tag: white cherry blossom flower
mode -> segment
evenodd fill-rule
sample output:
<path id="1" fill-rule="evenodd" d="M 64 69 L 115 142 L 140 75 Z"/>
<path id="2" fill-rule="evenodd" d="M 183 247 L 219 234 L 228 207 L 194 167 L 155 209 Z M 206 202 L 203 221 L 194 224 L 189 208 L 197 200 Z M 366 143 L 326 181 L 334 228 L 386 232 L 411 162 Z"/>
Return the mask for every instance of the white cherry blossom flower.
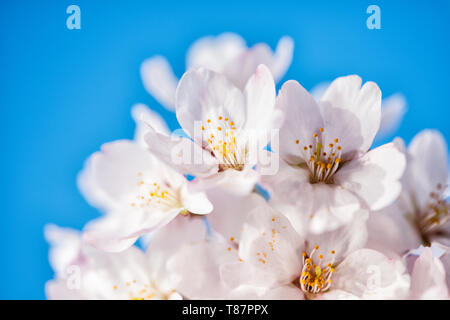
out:
<path id="1" fill-rule="evenodd" d="M 258 178 L 258 174 L 253 168 L 257 163 L 260 156 L 271 138 L 271 128 L 277 128 L 281 120 L 281 113 L 275 109 L 275 85 L 271 74 L 267 67 L 260 65 L 250 79 L 243 91 L 235 87 L 225 76 L 203 68 L 188 71 L 180 81 L 177 91 L 177 101 L 176 114 L 181 127 L 191 139 L 185 138 L 175 138 L 157 132 L 150 127 L 146 137 L 149 149 L 163 161 L 176 167 L 180 172 L 195 176 L 199 188 L 207 188 L 218 185 L 239 194 L 249 193 L 253 188 Z"/>
<path id="2" fill-rule="evenodd" d="M 52 300 L 73 299 L 106 299 L 110 300 L 123 299 L 140 300 L 163 299 L 181 299 L 180 295 L 173 289 L 168 279 L 161 277 L 161 269 L 151 264 L 142 251 L 135 247 L 131 247 L 121 253 L 110 253 L 98 250 L 83 242 L 80 234 L 73 230 L 59 228 L 55 226 L 47 226 L 45 234 L 51 246 L 50 253 L 50 260 L 55 271 L 55 278 L 47 282 L 45 290 L 47 298 Z M 158 255 L 158 250 L 153 248 L 154 253 Z"/>
<path id="3" fill-rule="evenodd" d="M 277 82 L 285 74 L 292 60 L 293 50 L 293 42 L 291 38 L 286 36 L 280 39 L 274 52 L 264 43 L 255 44 L 251 49 L 246 46 L 245 42 L 239 35 L 231 33 L 224 33 L 217 36 L 209 36 L 198 39 L 189 49 L 186 60 L 186 70 L 201 67 L 223 74 L 238 88 L 243 89 L 251 75 L 254 73 L 258 65 L 263 64 L 267 65 Z M 144 85 L 148 92 L 153 96 L 164 106 L 170 110 L 175 110 L 175 95 L 178 79 L 174 74 L 170 65 L 166 58 L 159 56 L 155 56 L 144 61 L 141 67 L 141 73 Z"/>
<path id="4" fill-rule="evenodd" d="M 280 155 L 282 159 L 278 175 L 261 177 L 271 193 L 271 203 L 285 214 L 299 232 L 309 232 L 318 233 L 335 229 L 351 221 L 359 209 L 378 210 L 390 204 L 397 198 L 401 190 L 400 178 L 405 168 L 405 157 L 395 143 L 386 144 L 373 150 L 369 149 L 380 125 L 381 109 L 381 93 L 376 83 L 368 82 L 361 87 L 362 81 L 357 75 L 337 78 L 328 88 L 320 101 L 316 101 L 297 81 L 289 81 L 284 84 L 277 98 L 277 105 L 285 114 L 285 121 L 280 130 Z"/>
<path id="5" fill-rule="evenodd" d="M 264 205 L 256 208 L 244 225 L 239 241 L 227 240 L 222 242 L 212 241 L 205 241 L 185 246 L 168 261 L 168 268 L 172 274 L 177 275 L 180 280 L 176 287 L 189 298 L 200 299 L 211 297 L 221 299 L 305 299 L 370 299 L 377 298 L 382 299 L 403 298 L 408 294 L 409 284 L 409 277 L 404 266 L 400 261 L 391 259 L 373 250 L 362 248 L 366 239 L 365 224 L 367 213 L 362 213 L 352 224 L 318 236 L 309 236 L 305 240 L 295 231 L 288 220 L 281 214 Z M 186 271 L 183 262 L 188 259 L 195 261 Z M 193 270 L 203 270 L 192 277 Z"/>
<path id="6" fill-rule="evenodd" d="M 448 187 L 448 150 L 444 139 L 438 131 L 432 130 L 424 130 L 415 136 L 411 142 L 407 151 L 408 163 L 407 169 L 402 180 L 403 190 L 397 201 L 390 206 L 371 215 L 369 222 L 369 240 L 370 246 L 385 252 L 390 252 L 401 255 L 410 250 L 416 248 L 421 244 L 428 245 L 432 242 L 438 242 L 448 246 L 450 242 L 450 228 L 449 215 L 450 205 L 446 191 Z"/>
<path id="7" fill-rule="evenodd" d="M 142 130 L 139 124 L 136 133 L 136 141 L 122 140 L 104 144 L 99 152 L 94 153 L 88 160 L 78 179 L 80 190 L 90 203 L 105 212 L 105 216 L 91 222 L 86 226 L 84 236 L 86 241 L 98 248 L 108 251 L 121 251 L 131 246 L 139 236 L 163 226 L 179 215 L 196 214 L 206 214 L 212 211 L 212 206 L 204 193 L 193 190 L 190 182 L 181 174 L 167 166 L 150 153 L 142 144 Z M 149 119 L 153 116 L 150 111 L 139 105 L 139 109 L 134 109 L 133 115 L 140 113 L 140 117 L 155 125 L 155 120 Z"/>

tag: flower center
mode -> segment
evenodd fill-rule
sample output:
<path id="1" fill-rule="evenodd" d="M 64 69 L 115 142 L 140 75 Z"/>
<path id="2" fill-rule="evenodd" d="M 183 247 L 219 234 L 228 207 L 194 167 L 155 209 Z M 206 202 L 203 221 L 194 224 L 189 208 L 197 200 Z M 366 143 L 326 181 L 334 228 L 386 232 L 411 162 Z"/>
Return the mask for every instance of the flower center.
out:
<path id="1" fill-rule="evenodd" d="M 219 166 L 221 170 L 232 169 L 240 171 L 243 170 L 246 156 L 246 151 L 239 148 L 236 142 L 236 128 L 233 121 L 227 117 L 218 116 L 217 118 L 207 119 L 206 123 L 201 123 L 202 139 L 207 145 L 207 147 L 211 152 L 219 161 Z"/>
<path id="2" fill-rule="evenodd" d="M 334 174 L 338 169 L 341 163 L 342 146 L 338 145 L 340 139 L 336 138 L 331 141 L 323 141 L 324 139 L 323 135 L 324 129 L 320 127 L 320 134 L 314 133 L 313 136 L 315 140 L 315 144 L 304 145 L 300 147 L 301 152 L 306 163 L 311 173 L 310 178 L 311 183 L 325 182 L 326 183 L 333 183 L 332 178 Z M 300 140 L 296 140 L 295 143 L 300 146 Z"/>
<path id="3" fill-rule="evenodd" d="M 316 294 L 320 292 L 323 292 L 329 289 L 332 283 L 332 279 L 331 278 L 335 270 L 333 265 L 334 261 L 334 257 L 335 251 L 331 250 L 332 258 L 331 262 L 327 263 L 323 261 L 323 255 L 321 254 L 318 255 L 318 261 L 314 261 L 314 255 L 320 247 L 317 246 L 316 245 L 309 255 L 304 251 L 302 255 L 303 259 L 303 265 L 302 272 L 300 278 L 300 286 L 303 292 L 308 293 Z"/>
<path id="4" fill-rule="evenodd" d="M 438 184 L 435 190 L 429 194 L 429 198 L 428 203 L 420 219 L 419 224 L 420 229 L 424 234 L 446 223 L 449 219 L 450 203 L 444 198 L 448 185 L 443 186 L 442 184 Z"/>
<path id="5" fill-rule="evenodd" d="M 179 198 L 178 192 L 172 189 L 168 182 L 147 181 L 143 178 L 142 173 L 138 173 L 138 191 L 135 200 L 129 204 L 133 207 L 144 209 L 145 208 L 164 210 L 179 207 L 181 207 L 181 202 Z"/>

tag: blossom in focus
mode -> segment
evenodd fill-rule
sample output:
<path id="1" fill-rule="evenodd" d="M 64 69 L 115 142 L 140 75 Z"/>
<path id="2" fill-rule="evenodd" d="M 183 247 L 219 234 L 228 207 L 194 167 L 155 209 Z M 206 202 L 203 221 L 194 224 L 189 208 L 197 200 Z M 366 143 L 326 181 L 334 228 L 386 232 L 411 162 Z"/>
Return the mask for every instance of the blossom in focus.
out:
<path id="1" fill-rule="evenodd" d="M 223 241 L 205 241 L 183 246 L 168 262 L 168 268 L 172 274 L 177 275 L 180 281 L 175 287 L 189 298 L 196 299 L 218 298 L 249 299 L 253 298 L 264 299 L 384 299 L 403 298 L 408 294 L 409 280 L 405 266 L 398 260 L 391 259 L 376 251 L 363 248 L 366 238 L 364 223 L 368 215 L 363 213 L 349 225 L 321 235 L 304 238 L 295 231 L 289 222 L 283 215 L 264 205 L 254 209 L 243 227 L 240 240 L 230 239 Z M 188 257 L 193 261 L 186 270 L 183 263 Z M 194 277 L 190 276 L 193 270 L 204 270 L 209 272 L 200 272 Z"/>
<path id="2" fill-rule="evenodd" d="M 163 226 L 179 215 L 198 214 L 206 214 L 212 211 L 212 206 L 204 193 L 192 190 L 191 183 L 181 174 L 166 165 L 148 151 L 142 144 L 141 133 L 141 124 L 138 124 L 135 141 L 127 140 L 114 141 L 103 145 L 100 151 L 93 154 L 88 160 L 78 179 L 80 190 L 89 202 L 106 213 L 103 217 L 88 223 L 85 229 L 84 238 L 92 245 L 100 249 L 108 251 L 121 251 L 131 246 L 140 236 Z M 152 113 L 139 105 L 132 113 L 137 116 L 156 126 L 159 120 L 152 118 Z"/>
<path id="3" fill-rule="evenodd" d="M 291 38 L 286 36 L 280 39 L 274 52 L 264 43 L 260 43 L 248 48 L 244 40 L 239 35 L 232 33 L 224 33 L 217 36 L 209 36 L 201 38 L 192 44 L 188 51 L 186 62 L 186 70 L 201 67 L 220 73 L 227 77 L 236 87 L 243 89 L 251 75 L 252 75 L 259 64 L 266 64 L 277 82 L 287 70 L 292 60 L 293 50 L 293 42 Z M 166 58 L 159 56 L 155 56 L 144 61 L 141 67 L 141 74 L 144 85 L 148 92 L 153 96 L 165 107 L 170 110 L 175 110 L 175 96 L 178 80 L 174 74 L 170 65 Z"/>
<path id="4" fill-rule="evenodd" d="M 368 82 L 361 87 L 362 81 L 358 76 L 354 75 L 336 79 L 327 89 L 320 101 L 316 101 L 297 81 L 289 81 L 284 84 L 277 98 L 277 105 L 285 114 L 285 121 L 280 130 L 280 171 L 277 175 L 261 177 L 271 193 L 271 203 L 285 214 L 298 231 L 318 233 L 335 229 L 351 221 L 359 210 L 377 210 L 391 204 L 397 197 L 401 190 L 400 178 L 405 168 L 405 157 L 395 142 L 369 150 L 380 124 L 381 110 L 381 93 L 376 83 Z"/>
<path id="5" fill-rule="evenodd" d="M 119 253 L 110 253 L 95 249 L 82 241 L 81 235 L 74 230 L 60 228 L 52 225 L 46 227 L 45 235 L 51 246 L 50 253 L 50 260 L 55 273 L 55 278 L 47 282 L 45 289 L 47 298 L 52 300 L 73 299 L 79 300 L 102 299 L 114 300 L 119 299 L 143 300 L 158 299 L 181 299 L 180 295 L 174 291 L 169 280 L 162 277 L 158 269 L 151 265 L 144 253 L 135 247 L 131 247 Z"/>
<path id="6" fill-rule="evenodd" d="M 402 178 L 403 190 L 397 201 L 390 206 L 378 212 L 374 212 L 369 219 L 369 224 L 370 245 L 380 250 L 393 252 L 401 255 L 412 249 L 416 248 L 421 244 L 428 245 L 432 242 L 437 242 L 450 246 L 450 229 L 449 214 L 450 206 L 447 195 L 448 181 L 448 150 L 444 139 L 438 131 L 432 130 L 423 130 L 414 137 L 407 150 L 408 164 L 404 177 Z"/>
<path id="7" fill-rule="evenodd" d="M 258 158 L 271 139 L 271 129 L 277 128 L 281 121 L 281 113 L 275 109 L 275 87 L 272 75 L 266 66 L 260 65 L 248 81 L 243 91 L 237 88 L 223 75 L 203 68 L 195 69 L 187 72 L 179 82 L 176 98 L 176 112 L 177 118 L 182 128 L 190 138 L 176 138 L 157 132 L 150 127 L 146 137 L 148 148 L 164 162 L 172 165 L 182 173 L 195 176 L 198 188 L 203 189 L 219 185 L 237 194 L 247 194 L 252 190 L 259 177 L 253 167 L 258 163 Z"/>

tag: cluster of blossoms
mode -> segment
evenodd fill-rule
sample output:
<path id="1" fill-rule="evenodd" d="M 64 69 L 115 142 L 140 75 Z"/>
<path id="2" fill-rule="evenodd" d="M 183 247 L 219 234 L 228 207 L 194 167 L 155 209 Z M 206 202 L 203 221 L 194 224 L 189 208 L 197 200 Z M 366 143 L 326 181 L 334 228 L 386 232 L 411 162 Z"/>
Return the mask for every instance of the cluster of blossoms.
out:
<path id="1" fill-rule="evenodd" d="M 400 138 L 376 148 L 371 148 L 374 140 L 392 133 L 403 115 L 406 103 L 400 94 L 382 100 L 379 86 L 354 75 L 341 77 L 314 90 L 311 94 L 295 80 L 286 81 L 276 93 L 275 82 L 284 75 L 292 59 L 293 45 L 291 38 L 282 38 L 274 52 L 264 43 L 249 48 L 239 36 L 231 34 L 199 39 L 189 50 L 186 73 L 178 81 L 164 57 L 154 57 L 144 62 L 141 70 L 145 88 L 168 109 L 175 112 L 183 134 L 172 134 L 160 116 L 141 104 L 133 106 L 132 113 L 137 125 L 134 139 L 106 143 L 88 159 L 78 179 L 79 188 L 88 201 L 104 213 L 102 217 L 87 224 L 82 232 L 49 225 L 44 232 L 51 245 L 50 260 L 56 276 L 46 284 L 46 294 L 51 299 L 449 299 L 450 238 L 447 147 L 441 133 L 431 130 L 420 131 L 407 148 Z"/>

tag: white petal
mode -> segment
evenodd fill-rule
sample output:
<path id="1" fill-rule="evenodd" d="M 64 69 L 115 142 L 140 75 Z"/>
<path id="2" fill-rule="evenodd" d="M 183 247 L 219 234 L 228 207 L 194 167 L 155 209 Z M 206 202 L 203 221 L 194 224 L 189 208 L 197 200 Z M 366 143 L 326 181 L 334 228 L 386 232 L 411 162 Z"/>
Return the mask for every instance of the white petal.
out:
<path id="1" fill-rule="evenodd" d="M 176 290 L 185 297 L 189 299 L 224 299 L 228 294 L 228 290 L 221 281 L 219 270 L 220 265 L 238 260 L 238 258 L 236 250 L 227 251 L 227 243 L 217 243 L 204 241 L 193 245 L 191 244 L 186 244 L 174 255 L 169 260 L 167 264 L 168 270 L 172 276 L 174 283 L 176 283 Z"/>
<path id="2" fill-rule="evenodd" d="M 274 77 L 277 82 L 282 78 L 288 69 L 291 64 L 293 56 L 294 43 L 292 38 L 288 36 L 285 36 L 280 39 L 278 43 L 275 51 L 274 60 L 270 67 L 271 70 Z"/>
<path id="3" fill-rule="evenodd" d="M 83 236 L 85 241 L 98 249 L 109 252 L 119 252 L 131 247 L 139 236 L 164 226 L 177 216 L 182 208 L 175 208 L 168 211 L 159 211 L 155 210 L 151 212 L 138 211 L 134 211 L 115 213 L 110 213 L 103 217 L 93 221 L 87 224 Z"/>
<path id="4" fill-rule="evenodd" d="M 317 254 L 323 254 L 323 261 L 330 261 L 334 260 L 337 264 L 345 257 L 356 250 L 364 247 L 367 241 L 368 236 L 366 223 L 368 218 L 368 212 L 358 211 L 350 222 L 334 230 L 325 232 L 318 234 L 309 234 L 307 237 L 306 253 L 311 252 L 315 246 L 319 246 Z M 332 255 L 331 251 L 335 252 Z"/>
<path id="5" fill-rule="evenodd" d="M 211 203 L 208 199 L 205 193 L 201 192 L 197 192 L 190 190 L 187 185 L 181 192 L 181 201 L 184 208 L 190 212 L 196 214 L 206 214 L 210 213 L 213 209 L 213 205 Z"/>
<path id="6" fill-rule="evenodd" d="M 218 171 L 218 163 L 215 158 L 212 157 L 211 154 L 189 139 L 174 135 L 168 136 L 157 132 L 149 126 L 146 136 L 145 137 L 149 150 L 163 162 L 176 169 L 183 174 L 189 174 L 197 176 L 209 176 Z"/>
<path id="7" fill-rule="evenodd" d="M 423 130 L 415 136 L 409 146 L 408 150 L 412 158 L 410 162 L 415 194 L 419 202 L 418 204 L 420 208 L 424 208 L 428 202 L 430 192 L 437 191 L 438 183 L 443 187 L 446 185 L 448 177 L 448 149 L 444 138 L 441 133 L 435 130 Z"/>
<path id="8" fill-rule="evenodd" d="M 386 208 L 376 212 L 371 213 L 368 222 L 369 238 L 367 247 L 381 252 L 389 257 L 402 256 L 408 251 L 420 245 L 421 241 L 420 237 L 415 227 L 411 223 L 413 217 L 406 216 L 407 214 L 399 204 L 398 199 L 397 202 Z"/>
<path id="9" fill-rule="evenodd" d="M 237 195 L 243 196 L 249 194 L 253 189 L 258 180 L 259 176 L 258 172 L 250 168 L 245 168 L 241 171 L 230 169 L 223 171 L 217 173 L 213 175 L 199 179 L 194 180 L 193 183 L 195 183 L 197 189 L 204 190 L 219 186 L 221 188 L 225 191 L 232 194 Z"/>
<path id="10" fill-rule="evenodd" d="M 179 83 L 176 94 L 176 110 L 177 118 L 181 126 L 197 143 L 201 144 L 201 123 L 206 124 L 208 119 L 216 120 L 220 116 L 224 118 L 228 118 L 233 121 L 236 128 L 240 128 L 245 123 L 246 113 L 245 99 L 243 93 L 232 84 L 225 76 L 203 68 L 198 68 L 185 73 Z M 194 131 L 194 127 L 198 123 L 197 131 Z"/>
<path id="11" fill-rule="evenodd" d="M 300 255 L 303 245 L 303 241 L 284 216 L 271 208 L 265 204 L 254 209 L 249 215 L 249 219 L 244 225 L 241 235 L 241 240 L 239 244 L 239 256 L 246 262 L 250 263 L 263 271 L 276 277 L 278 283 L 283 284 L 288 284 L 298 276 L 301 270 Z"/>
<path id="12" fill-rule="evenodd" d="M 256 207 L 263 204 L 265 201 L 262 197 L 254 193 L 244 196 L 230 194 L 225 192 L 218 187 L 207 192 L 209 198 L 212 202 L 214 206 L 214 209 L 212 213 L 208 215 L 208 220 L 210 223 L 212 228 L 226 239 L 230 239 L 231 237 L 237 240 L 240 238 L 240 234 L 244 223 L 248 217 L 248 213 L 252 211 Z"/>
<path id="13" fill-rule="evenodd" d="M 275 106 L 275 97 L 276 97 L 274 80 L 270 71 L 265 65 L 259 65 L 254 73 L 247 82 L 244 93 L 246 98 L 247 112 L 245 127 L 247 129 L 262 130 L 272 123 L 273 114 Z"/>
<path id="14" fill-rule="evenodd" d="M 204 67 L 210 70 L 221 73 L 229 62 L 241 53 L 247 49 L 245 42 L 239 35 L 232 33 L 223 33 L 217 36 L 211 36 L 203 37 L 194 42 L 189 49 L 187 55 L 187 69 L 200 67 Z"/>
<path id="15" fill-rule="evenodd" d="M 361 152 L 367 151 L 371 145 L 376 134 L 379 128 L 381 116 L 381 91 L 375 83 L 371 82 L 366 82 L 361 88 L 361 78 L 355 75 L 350 76 L 340 77 L 333 81 L 321 99 L 321 103 L 322 111 L 325 122 L 325 135 L 329 141 L 335 138 L 339 139 L 344 153 Z"/>
<path id="16" fill-rule="evenodd" d="M 283 158 L 290 163 L 296 164 L 303 160 L 302 148 L 314 143 L 313 133 L 318 133 L 323 126 L 323 122 L 319 107 L 314 98 L 296 81 L 290 80 L 285 83 L 281 89 L 277 97 L 276 104 L 284 113 L 284 123 L 280 130 L 280 151 Z"/>
<path id="17" fill-rule="evenodd" d="M 446 282 L 446 272 L 442 263 L 438 258 L 434 258 L 430 249 L 431 248 L 425 248 L 420 256 L 416 261 L 411 276 L 411 299 L 449 299 L 449 294 Z"/>
<path id="18" fill-rule="evenodd" d="M 45 226 L 45 238 L 50 245 L 49 256 L 49 260 L 52 267 L 56 274 L 64 274 L 68 266 L 70 265 L 79 257 L 81 249 L 81 236 L 79 231 L 67 228 L 61 228 L 54 225 L 50 224 Z"/>
<path id="19" fill-rule="evenodd" d="M 156 131 L 160 133 L 169 135 L 170 131 L 164 119 L 160 115 L 143 104 L 135 104 L 132 108 L 131 113 L 136 125 L 134 136 L 134 141 L 138 142 L 142 147 L 146 148 L 147 146 L 145 142 L 144 137 L 148 129 L 148 124 L 152 126 Z"/>
<path id="20" fill-rule="evenodd" d="M 407 297 L 409 286 L 409 277 L 406 273 L 405 266 L 398 260 L 390 259 L 376 251 L 368 249 L 360 249 L 347 256 L 343 262 L 336 267 L 332 287 L 334 289 L 342 290 L 363 299 L 403 299 Z"/>
<path id="21" fill-rule="evenodd" d="M 94 153 L 86 162 L 85 166 L 78 176 L 78 185 L 82 193 L 91 204 L 101 209 L 110 210 L 119 208 L 128 205 L 131 198 L 137 194 L 139 180 L 138 173 L 147 173 L 153 176 L 159 174 L 158 170 L 160 166 L 154 157 L 147 151 L 143 149 L 135 142 L 126 140 L 120 140 L 114 142 L 103 144 L 100 152 Z"/>
<path id="22" fill-rule="evenodd" d="M 243 52 L 229 62 L 224 69 L 224 73 L 229 80 L 232 81 L 235 86 L 241 89 L 243 89 L 251 75 L 254 73 L 258 65 L 263 64 L 269 66 L 269 70 L 273 62 L 273 54 L 271 49 L 264 43 L 260 43 L 255 45 L 251 48 Z"/>
<path id="23" fill-rule="evenodd" d="M 151 233 L 150 242 L 147 247 L 146 254 L 148 260 L 151 267 L 149 271 L 153 278 L 154 279 L 160 279 L 158 285 L 168 291 L 174 288 L 174 284 L 167 269 L 166 264 L 170 257 L 174 255 L 184 244 L 193 244 L 202 241 L 206 238 L 206 230 L 205 225 L 201 217 L 189 215 L 185 216 L 180 215 L 165 226 Z"/>
<path id="24" fill-rule="evenodd" d="M 405 155 L 400 150 L 394 143 L 389 143 L 370 151 L 361 157 L 343 165 L 344 166 L 335 173 L 335 183 L 356 194 L 372 210 L 379 210 L 391 204 L 397 198 L 401 191 L 401 185 L 399 181 L 405 169 L 406 165 Z"/>
<path id="25" fill-rule="evenodd" d="M 141 66 L 141 75 L 145 89 L 167 109 L 173 111 L 175 108 L 175 94 L 178 80 L 174 74 L 170 65 L 166 58 L 159 56 L 155 56 L 144 61 Z"/>

